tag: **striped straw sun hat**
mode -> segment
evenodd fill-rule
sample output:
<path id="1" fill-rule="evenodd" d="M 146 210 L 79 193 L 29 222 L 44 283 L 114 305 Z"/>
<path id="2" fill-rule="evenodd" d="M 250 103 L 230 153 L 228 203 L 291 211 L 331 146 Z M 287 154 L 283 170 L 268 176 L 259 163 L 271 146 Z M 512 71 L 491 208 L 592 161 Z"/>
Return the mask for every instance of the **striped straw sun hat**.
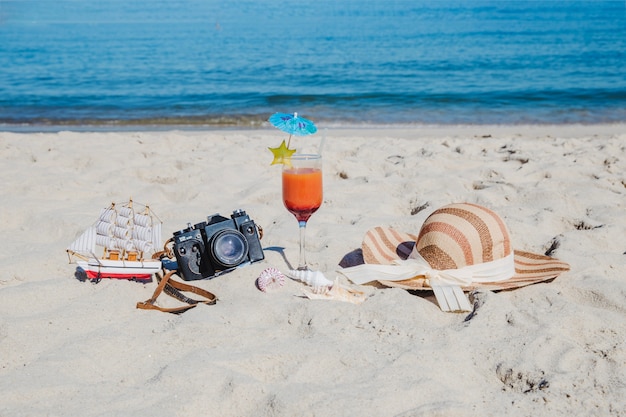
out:
<path id="1" fill-rule="evenodd" d="M 362 243 L 363 257 L 366 264 L 381 265 L 390 265 L 390 270 L 405 259 L 417 259 L 431 271 L 407 277 L 405 272 L 404 279 L 385 280 L 386 275 L 380 275 L 376 280 L 387 286 L 403 288 L 411 290 L 431 290 L 428 279 L 432 272 L 444 275 L 449 272 L 455 280 L 456 276 L 462 276 L 460 287 L 466 291 L 477 289 L 502 290 L 512 289 L 553 279 L 562 273 L 569 270 L 569 264 L 550 257 L 523 251 L 513 250 L 508 229 L 500 217 L 493 211 L 478 205 L 466 203 L 446 205 L 435 211 L 426 219 L 417 236 L 383 227 L 377 227 L 368 231 Z M 368 282 L 367 278 L 360 281 Z"/>

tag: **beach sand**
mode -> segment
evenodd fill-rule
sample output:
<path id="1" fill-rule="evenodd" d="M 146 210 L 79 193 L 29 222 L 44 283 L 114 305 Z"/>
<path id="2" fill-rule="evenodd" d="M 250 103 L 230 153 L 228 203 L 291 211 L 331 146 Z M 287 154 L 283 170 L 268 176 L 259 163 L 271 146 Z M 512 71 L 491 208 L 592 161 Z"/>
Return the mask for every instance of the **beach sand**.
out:
<path id="1" fill-rule="evenodd" d="M 308 223 L 307 238 L 309 263 L 334 280 L 339 263 L 356 257 L 365 231 L 378 224 L 416 233 L 429 213 L 446 204 L 465 201 L 485 205 L 500 214 L 509 227 L 515 248 L 544 254 L 556 241 L 553 256 L 569 263 L 572 269 L 553 281 L 505 292 L 478 292 L 472 296 L 477 307 L 473 315 L 442 312 L 430 298 L 400 289 L 359 286 L 368 297 L 361 305 L 303 298 L 302 283 L 288 280 L 283 287 L 263 294 L 253 284 L 261 271 L 272 266 L 284 271 L 297 262 L 298 224 L 281 203 L 280 166 L 269 166 L 273 156 L 266 148 L 278 146 L 288 136 L 275 129 L 244 130 L 17 133 L 0 132 L 0 158 L 2 166 L 0 320 L 0 416 L 126 416 L 136 414 L 158 416 L 626 416 L 626 125 L 571 126 L 501 126 L 340 129 L 323 129 L 315 136 L 293 138 L 292 147 L 314 149 L 324 136 L 324 204 Z M 217 212 L 226 215 L 241 207 L 264 229 L 265 260 L 211 280 L 193 282 L 219 296 L 216 306 L 201 305 L 181 315 L 136 309 L 136 303 L 150 298 L 157 284 L 104 279 L 96 284 L 78 280 L 64 250 L 109 203 L 129 200 L 149 204 L 163 221 L 164 241 L 174 232 Z M 176 303 L 162 295 L 162 306 Z"/>

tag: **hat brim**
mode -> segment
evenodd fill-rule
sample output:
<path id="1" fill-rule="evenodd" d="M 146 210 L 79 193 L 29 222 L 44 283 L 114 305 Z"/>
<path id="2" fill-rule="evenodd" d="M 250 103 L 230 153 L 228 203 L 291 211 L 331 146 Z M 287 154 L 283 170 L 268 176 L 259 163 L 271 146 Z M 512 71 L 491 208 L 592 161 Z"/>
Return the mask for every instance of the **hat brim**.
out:
<path id="1" fill-rule="evenodd" d="M 515 275 L 509 279 L 503 281 L 475 283 L 461 288 L 465 291 L 470 291 L 478 289 L 483 289 L 496 291 L 501 290 L 509 290 L 552 280 L 570 269 L 569 264 L 547 256 L 524 251 L 514 250 Z M 364 262 L 370 264 L 391 264 L 395 260 L 407 258 L 413 249 L 418 236 L 383 227 L 375 227 L 367 232 L 363 241 L 362 248 Z M 382 285 L 410 290 L 432 290 L 425 278 L 421 277 L 417 277 L 401 281 L 379 281 Z"/>

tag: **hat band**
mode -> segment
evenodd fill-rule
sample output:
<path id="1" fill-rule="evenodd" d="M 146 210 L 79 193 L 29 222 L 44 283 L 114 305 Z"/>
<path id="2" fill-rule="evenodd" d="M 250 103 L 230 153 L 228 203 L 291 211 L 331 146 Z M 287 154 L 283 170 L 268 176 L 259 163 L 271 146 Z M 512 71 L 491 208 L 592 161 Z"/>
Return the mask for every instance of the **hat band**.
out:
<path id="1" fill-rule="evenodd" d="M 473 283 L 494 282 L 507 280 L 515 275 L 514 253 L 512 253 L 505 257 L 492 261 L 479 264 L 471 265 L 456 269 L 439 270 L 433 269 L 423 257 L 415 250 L 407 260 L 397 260 L 391 265 L 364 264 L 338 270 L 355 284 L 363 284 L 375 281 L 401 281 L 421 276 L 429 280 L 430 286 L 437 285 L 451 285 L 468 286 Z"/>

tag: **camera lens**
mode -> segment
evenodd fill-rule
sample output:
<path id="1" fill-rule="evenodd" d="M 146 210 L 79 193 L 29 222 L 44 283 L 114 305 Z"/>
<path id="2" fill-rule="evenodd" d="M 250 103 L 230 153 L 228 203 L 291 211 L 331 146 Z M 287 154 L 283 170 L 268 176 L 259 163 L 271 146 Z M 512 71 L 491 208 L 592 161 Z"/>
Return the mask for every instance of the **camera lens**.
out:
<path id="1" fill-rule="evenodd" d="M 236 230 L 226 229 L 218 232 L 212 237 L 210 247 L 214 260 L 223 266 L 228 268 L 236 266 L 242 263 L 246 258 L 248 254 L 248 243 L 242 234 Z"/>

